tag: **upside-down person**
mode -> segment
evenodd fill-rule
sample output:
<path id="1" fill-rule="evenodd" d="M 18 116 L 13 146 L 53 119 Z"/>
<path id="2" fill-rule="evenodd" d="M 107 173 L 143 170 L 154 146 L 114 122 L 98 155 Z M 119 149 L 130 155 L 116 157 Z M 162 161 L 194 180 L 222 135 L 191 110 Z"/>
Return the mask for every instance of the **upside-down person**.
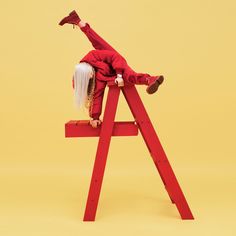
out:
<path id="1" fill-rule="evenodd" d="M 102 111 L 102 103 L 105 89 L 107 81 L 113 81 L 120 87 L 130 84 L 145 85 L 147 86 L 146 90 L 148 94 L 152 94 L 156 92 L 160 84 L 163 82 L 164 78 L 162 75 L 158 76 L 152 76 L 146 73 L 138 73 L 131 69 L 124 58 L 110 45 L 93 30 L 88 23 L 82 21 L 76 12 L 72 11 L 69 15 L 65 17 L 60 21 L 59 25 L 63 25 L 66 23 L 78 26 L 85 34 L 95 49 L 91 51 L 81 59 L 79 63 L 75 66 L 75 70 L 72 81 L 76 103 L 78 107 L 84 106 L 89 110 L 90 122 L 91 126 L 94 128 L 101 124 L 100 116 Z"/>

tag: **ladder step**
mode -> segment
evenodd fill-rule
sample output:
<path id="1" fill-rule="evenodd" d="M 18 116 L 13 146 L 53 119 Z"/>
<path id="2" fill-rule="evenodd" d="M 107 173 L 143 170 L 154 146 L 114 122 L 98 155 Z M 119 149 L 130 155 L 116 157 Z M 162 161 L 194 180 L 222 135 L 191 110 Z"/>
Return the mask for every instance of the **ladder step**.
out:
<path id="1" fill-rule="evenodd" d="M 102 123 L 98 128 L 94 128 L 89 124 L 89 120 L 71 120 L 65 124 L 65 137 L 96 137 L 100 136 L 101 127 Z M 113 133 L 112 131 L 112 136 L 137 136 L 138 134 L 138 127 L 135 123 L 135 121 L 116 121 L 118 122 L 114 122 Z"/>

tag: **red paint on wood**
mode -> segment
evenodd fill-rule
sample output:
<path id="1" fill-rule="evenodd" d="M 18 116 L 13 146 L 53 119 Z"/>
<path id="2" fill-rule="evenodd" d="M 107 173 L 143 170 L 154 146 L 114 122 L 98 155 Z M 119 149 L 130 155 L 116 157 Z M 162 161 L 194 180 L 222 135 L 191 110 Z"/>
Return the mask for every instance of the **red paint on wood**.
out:
<path id="1" fill-rule="evenodd" d="M 66 133 L 66 137 L 88 137 L 99 136 L 99 140 L 95 160 L 86 207 L 84 217 L 84 221 L 95 221 L 96 213 L 101 189 L 111 137 L 111 136 L 138 135 L 138 128 L 142 135 L 148 149 L 161 178 L 172 203 L 176 205 L 182 219 L 194 219 L 185 197 L 182 191 L 158 137 L 137 91 L 135 86 L 130 86 L 120 87 L 123 93 L 135 120 L 135 122 L 115 122 L 115 116 L 120 92 L 120 88 L 113 83 L 108 83 L 109 88 L 102 126 L 97 129 L 95 129 L 89 126 L 88 121 L 71 121 L 65 124 Z"/>

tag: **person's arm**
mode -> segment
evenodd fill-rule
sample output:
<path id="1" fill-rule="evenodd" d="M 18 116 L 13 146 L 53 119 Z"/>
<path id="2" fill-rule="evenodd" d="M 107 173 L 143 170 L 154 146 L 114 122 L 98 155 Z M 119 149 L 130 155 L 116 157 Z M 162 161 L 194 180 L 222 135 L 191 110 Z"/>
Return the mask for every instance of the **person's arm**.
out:
<path id="1" fill-rule="evenodd" d="M 96 84 L 94 92 L 92 104 L 89 109 L 89 115 L 91 119 L 95 120 L 99 120 L 99 118 L 102 112 L 102 106 L 104 94 L 105 89 L 106 85 L 106 82 L 100 81 L 101 80 L 96 80 Z"/>
<path id="2" fill-rule="evenodd" d="M 110 64 L 117 74 L 123 75 L 123 73 L 127 66 L 127 62 L 126 61 L 121 55 L 114 51 L 106 50 L 93 50 L 90 52 L 96 59 L 97 60 L 102 61 L 107 63 Z"/>
<path id="3" fill-rule="evenodd" d="M 92 50 L 91 53 L 96 60 L 102 61 L 106 63 L 111 65 L 111 66 L 115 71 L 117 75 L 117 79 L 116 77 L 115 82 L 120 87 L 124 86 L 123 74 L 127 66 L 127 63 L 125 59 L 118 53 L 114 51 L 106 50 Z"/>
<path id="4" fill-rule="evenodd" d="M 127 63 L 125 59 L 118 53 L 113 51 L 107 50 L 91 50 L 79 61 L 82 62 L 86 62 L 92 64 L 92 65 L 95 64 L 100 61 L 110 65 L 113 68 L 117 75 L 117 77 L 115 80 L 116 83 L 118 83 L 118 86 L 124 86 L 124 82 L 122 78 L 124 72 L 127 67 Z"/>

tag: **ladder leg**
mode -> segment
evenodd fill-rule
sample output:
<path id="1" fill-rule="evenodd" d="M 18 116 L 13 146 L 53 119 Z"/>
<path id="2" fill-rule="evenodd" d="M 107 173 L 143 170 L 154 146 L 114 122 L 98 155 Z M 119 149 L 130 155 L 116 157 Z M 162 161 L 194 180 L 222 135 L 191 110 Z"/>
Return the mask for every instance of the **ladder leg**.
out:
<path id="1" fill-rule="evenodd" d="M 139 128 L 142 135 L 149 151 L 157 169 L 160 175 L 166 189 L 172 202 L 175 203 L 178 210 L 180 214 L 182 219 L 194 219 L 190 209 L 183 193 L 178 182 L 169 162 L 162 146 L 157 135 L 149 117 L 137 91 L 134 85 L 129 87 L 125 87 L 121 89 Z"/>
<path id="2" fill-rule="evenodd" d="M 97 207 L 101 189 L 105 168 L 107 157 L 108 152 L 111 138 L 114 122 L 117 106 L 120 90 L 117 86 L 111 86 L 109 88 L 103 120 L 101 128 L 99 140 L 96 155 L 90 186 L 86 207 L 84 215 L 84 221 L 94 221 L 95 219 Z"/>

